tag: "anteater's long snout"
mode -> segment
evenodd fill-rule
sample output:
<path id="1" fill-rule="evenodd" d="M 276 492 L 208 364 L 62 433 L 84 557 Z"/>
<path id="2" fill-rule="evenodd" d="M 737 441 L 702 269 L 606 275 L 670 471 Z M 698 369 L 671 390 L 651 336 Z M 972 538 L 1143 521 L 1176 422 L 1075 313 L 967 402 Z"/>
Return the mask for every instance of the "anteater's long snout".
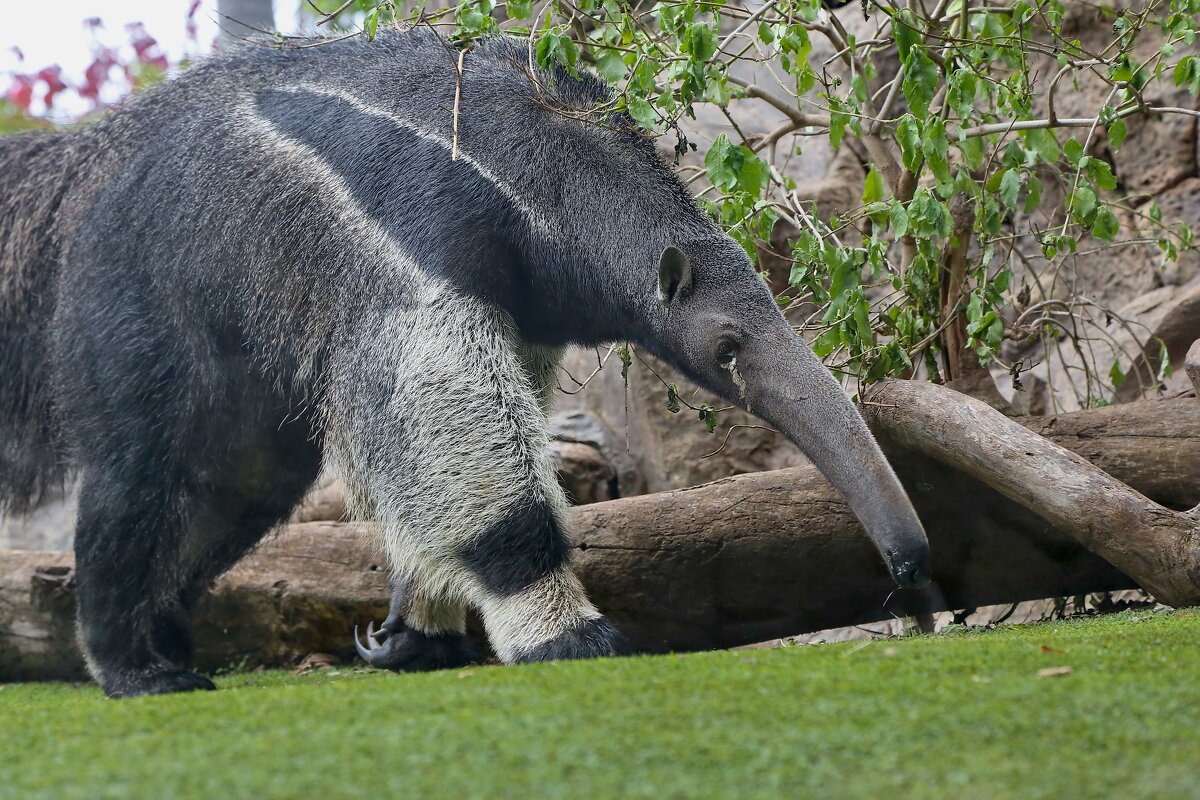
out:
<path id="1" fill-rule="evenodd" d="M 775 426 L 802 449 L 827 478 L 843 495 L 884 559 L 895 582 L 901 586 L 919 586 L 928 582 L 929 547 L 924 529 L 904 489 L 860 415 L 834 378 L 805 344 L 788 329 L 786 335 L 738 358 L 742 382 L 746 385 L 745 400 L 751 411 Z"/>

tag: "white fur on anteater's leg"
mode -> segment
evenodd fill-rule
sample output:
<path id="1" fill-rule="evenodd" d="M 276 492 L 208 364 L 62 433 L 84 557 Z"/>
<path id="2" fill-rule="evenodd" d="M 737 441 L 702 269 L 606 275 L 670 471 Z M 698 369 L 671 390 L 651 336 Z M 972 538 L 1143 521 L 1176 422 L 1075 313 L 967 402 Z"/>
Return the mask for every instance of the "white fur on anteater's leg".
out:
<path id="1" fill-rule="evenodd" d="M 481 606 L 489 638 L 498 658 L 507 663 L 523 660 L 536 653 L 542 646 L 603 617 L 586 599 L 583 588 L 578 579 L 569 569 L 562 569 L 541 579 L 520 593 L 508 597 L 494 596 L 487 598 Z"/>
<path id="2" fill-rule="evenodd" d="M 428 636 L 437 636 L 451 634 L 465 634 L 466 629 L 465 614 L 465 604 L 459 600 L 431 594 L 426 586 L 418 581 L 412 581 L 405 584 L 407 596 L 402 612 L 404 623 L 410 628 Z"/>
<path id="3" fill-rule="evenodd" d="M 420 579 L 398 580 L 398 590 L 403 596 L 402 614 L 404 623 L 413 630 L 432 636 L 454 633 L 465 633 L 465 603 L 434 593 Z M 557 384 L 557 373 L 564 352 L 563 348 L 538 346 L 517 340 L 516 351 L 535 391 L 543 414 L 549 414 Z M 513 617 L 515 605 L 510 603 L 508 609 L 496 612 L 506 617 Z"/>
<path id="4" fill-rule="evenodd" d="M 587 600 L 581 586 L 569 570 L 569 546 L 562 527 L 566 502 L 547 449 L 545 391 L 532 380 L 536 373 L 544 386 L 556 360 L 520 343 L 505 313 L 436 283 L 412 303 L 360 323 L 362 335 L 334 367 L 330 379 L 328 445 L 354 496 L 379 521 L 398 576 L 421 595 L 479 606 L 494 649 L 506 660 L 598 655 L 613 651 L 616 635 Z"/>

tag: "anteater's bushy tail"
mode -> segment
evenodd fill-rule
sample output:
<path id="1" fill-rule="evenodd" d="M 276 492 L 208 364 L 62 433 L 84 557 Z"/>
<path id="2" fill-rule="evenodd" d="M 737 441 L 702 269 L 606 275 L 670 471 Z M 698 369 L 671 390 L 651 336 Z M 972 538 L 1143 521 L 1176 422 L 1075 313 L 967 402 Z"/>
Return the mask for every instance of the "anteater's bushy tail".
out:
<path id="1" fill-rule="evenodd" d="M 77 177 L 70 163 L 70 133 L 38 132 L 0 138 L 0 510 L 24 511 L 37 505 L 47 490 L 62 483 L 64 466 L 54 418 L 48 359 L 48 329 L 53 315 L 61 239 L 60 210 L 70 182 Z"/>

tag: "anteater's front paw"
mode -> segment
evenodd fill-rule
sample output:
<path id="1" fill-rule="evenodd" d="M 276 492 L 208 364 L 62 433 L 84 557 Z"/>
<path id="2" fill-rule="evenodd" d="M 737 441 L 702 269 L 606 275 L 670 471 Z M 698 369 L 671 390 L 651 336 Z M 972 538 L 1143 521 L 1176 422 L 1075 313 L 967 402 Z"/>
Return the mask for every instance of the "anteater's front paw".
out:
<path id="1" fill-rule="evenodd" d="M 481 655 L 464 634 L 454 633 L 429 635 L 404 627 L 393 633 L 382 631 L 377 633 L 369 626 L 365 644 L 359 641 L 357 629 L 355 633 L 355 646 L 360 656 L 372 667 L 400 672 L 427 671 L 462 667 L 480 660 Z M 386 638 L 379 640 L 379 634 L 385 634 Z"/>
<path id="2" fill-rule="evenodd" d="M 632 650 L 628 642 L 615 626 L 605 617 L 601 616 L 586 621 L 559 635 L 519 654 L 514 660 L 519 663 L 558 660 L 591 658 L 629 654 Z"/>
<path id="3" fill-rule="evenodd" d="M 113 678 L 105 680 L 103 686 L 106 695 L 111 698 L 125 698 L 143 695 L 165 694 L 201 690 L 215 690 L 215 686 L 211 680 L 199 674 L 180 670 L 140 670 L 116 674 Z"/>

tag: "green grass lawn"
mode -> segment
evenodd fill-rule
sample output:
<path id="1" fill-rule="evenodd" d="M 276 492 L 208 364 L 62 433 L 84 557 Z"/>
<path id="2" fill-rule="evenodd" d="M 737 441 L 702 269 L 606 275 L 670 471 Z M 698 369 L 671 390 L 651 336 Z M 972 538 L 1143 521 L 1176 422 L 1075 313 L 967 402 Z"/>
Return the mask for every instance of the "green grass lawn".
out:
<path id="1" fill-rule="evenodd" d="M 864 643 L 474 669 L 405 676 L 350 670 L 336 674 L 259 673 L 221 678 L 219 692 L 106 701 L 94 686 L 11 684 L 0 689 L 0 798 L 405 798 L 424 797 L 705 798 L 709 797 L 916 798 L 1200 798 L 1200 610 L 1130 612 L 1099 618 Z M 1066 676 L 1038 677 L 1040 669 L 1071 667 Z"/>

